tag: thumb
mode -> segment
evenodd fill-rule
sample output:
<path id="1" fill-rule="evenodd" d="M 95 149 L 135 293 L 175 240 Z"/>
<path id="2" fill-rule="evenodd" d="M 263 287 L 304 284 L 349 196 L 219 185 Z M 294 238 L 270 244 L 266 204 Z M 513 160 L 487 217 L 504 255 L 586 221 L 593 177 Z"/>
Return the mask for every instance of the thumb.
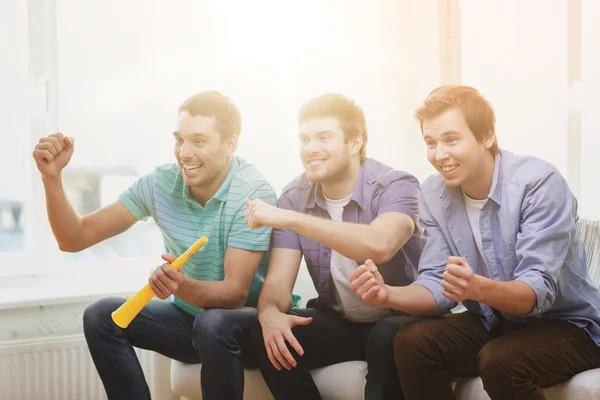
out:
<path id="1" fill-rule="evenodd" d="M 307 325 L 311 323 L 313 319 L 311 318 L 313 317 L 300 317 L 296 316 L 293 320 L 294 325 Z"/>
<path id="2" fill-rule="evenodd" d="M 373 271 L 374 276 L 377 281 L 384 283 L 384 280 L 382 276 L 378 270 L 374 270 L 376 271 Z"/>
<path id="3" fill-rule="evenodd" d="M 369 271 L 374 273 L 379 270 L 378 269 L 374 262 L 370 259 L 368 259 L 365 261 L 365 265 Z"/>
<path id="4" fill-rule="evenodd" d="M 74 146 L 74 141 L 76 140 L 72 137 L 65 136 L 63 142 L 68 146 Z"/>
<path id="5" fill-rule="evenodd" d="M 452 256 L 448 257 L 448 263 L 464 266 L 468 265 L 465 258 L 464 257 L 456 256 Z"/>
<path id="6" fill-rule="evenodd" d="M 169 263 L 171 263 L 176 260 L 176 257 L 171 253 L 167 253 L 169 254 L 165 254 L 161 255 L 161 258 L 165 261 Z"/>

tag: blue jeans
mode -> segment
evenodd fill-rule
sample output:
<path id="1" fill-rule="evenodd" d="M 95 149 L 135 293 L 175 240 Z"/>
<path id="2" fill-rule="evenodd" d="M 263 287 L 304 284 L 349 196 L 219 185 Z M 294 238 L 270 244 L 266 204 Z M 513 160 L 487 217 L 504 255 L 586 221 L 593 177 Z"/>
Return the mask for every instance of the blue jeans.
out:
<path id="1" fill-rule="evenodd" d="M 119 328 L 112 320 L 111 313 L 124 303 L 124 298 L 110 297 L 98 300 L 87 307 L 83 317 L 85 337 L 93 360 L 108 396 L 109 400 L 142 400 L 150 399 L 150 393 L 141 367 L 133 347 L 155 351 L 167 357 L 186 363 L 202 363 L 200 382 L 204 400 L 221 399 L 242 400 L 244 384 L 244 366 L 257 367 L 253 360 L 250 329 L 257 319 L 256 308 L 247 308 L 231 310 L 221 309 L 208 309 L 194 317 L 167 301 L 152 300 L 136 317 L 126 329 Z"/>
<path id="2" fill-rule="evenodd" d="M 310 374 L 310 370 L 337 363 L 355 360 L 366 360 L 368 369 L 364 394 L 366 400 L 396 400 L 404 398 L 400 384 L 394 359 L 393 340 L 398 331 L 405 325 L 422 318 L 408 315 L 398 315 L 382 319 L 376 323 L 356 323 L 344 319 L 341 313 L 330 308 L 317 306 L 314 308 L 292 309 L 289 314 L 305 317 L 312 317 L 313 321 L 307 325 L 298 325 L 292 328 L 292 332 L 304 350 L 304 355 L 300 356 L 288 345 L 290 351 L 297 361 L 297 366 L 288 371 L 284 368 L 280 371 L 274 368 L 267 356 L 260 324 L 256 325 L 252 332 L 256 357 L 264 379 L 276 400 L 320 400 L 321 396 Z"/>

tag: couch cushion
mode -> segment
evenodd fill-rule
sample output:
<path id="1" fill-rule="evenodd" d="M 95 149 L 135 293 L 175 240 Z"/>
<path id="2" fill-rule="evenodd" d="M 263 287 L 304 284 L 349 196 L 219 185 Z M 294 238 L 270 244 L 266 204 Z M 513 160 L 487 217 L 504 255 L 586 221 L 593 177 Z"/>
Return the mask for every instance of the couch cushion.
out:
<path id="1" fill-rule="evenodd" d="M 583 372 L 564 382 L 554 387 L 544 390 L 547 400 L 600 400 L 600 368 Z M 491 400 L 483 388 L 482 380 L 478 377 L 474 378 L 467 378 L 459 380 L 456 385 L 455 390 L 457 400 Z"/>
<path id="2" fill-rule="evenodd" d="M 351 361 L 314 369 L 311 373 L 323 400 L 345 400 L 362 399 L 363 395 L 367 368 L 366 361 Z M 174 393 L 190 400 L 201 400 L 200 376 L 201 364 L 185 364 L 172 359 L 171 364 L 171 387 Z M 244 400 L 269 400 L 273 399 L 258 369 L 245 369 Z"/>

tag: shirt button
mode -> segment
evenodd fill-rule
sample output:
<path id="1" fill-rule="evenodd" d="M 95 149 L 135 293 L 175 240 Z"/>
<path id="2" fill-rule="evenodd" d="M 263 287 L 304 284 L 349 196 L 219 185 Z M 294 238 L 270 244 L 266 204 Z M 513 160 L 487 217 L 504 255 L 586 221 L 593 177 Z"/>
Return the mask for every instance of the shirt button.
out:
<path id="1" fill-rule="evenodd" d="M 323 256 L 326 257 L 328 256 L 328 252 L 323 252 Z"/>

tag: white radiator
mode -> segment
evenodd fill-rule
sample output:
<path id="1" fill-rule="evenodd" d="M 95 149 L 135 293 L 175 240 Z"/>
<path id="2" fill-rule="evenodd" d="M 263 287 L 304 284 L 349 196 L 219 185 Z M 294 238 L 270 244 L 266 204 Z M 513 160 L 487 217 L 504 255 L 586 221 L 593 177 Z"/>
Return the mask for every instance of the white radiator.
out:
<path id="1" fill-rule="evenodd" d="M 106 400 L 106 395 L 91 358 L 83 335 L 71 335 L 37 340 L 23 340 L 0 344 L 0 400 Z M 169 381 L 169 360 L 162 356 L 148 351 L 136 349 L 153 398 L 159 400 L 177 399 L 170 392 Z"/>

